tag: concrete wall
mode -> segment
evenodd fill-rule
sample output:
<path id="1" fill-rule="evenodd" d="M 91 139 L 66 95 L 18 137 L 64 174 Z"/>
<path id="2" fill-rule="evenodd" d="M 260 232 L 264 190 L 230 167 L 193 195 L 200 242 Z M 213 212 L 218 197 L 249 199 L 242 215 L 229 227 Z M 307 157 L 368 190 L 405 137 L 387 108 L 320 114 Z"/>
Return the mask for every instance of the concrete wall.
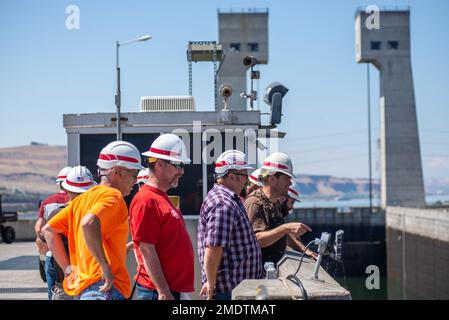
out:
<path id="1" fill-rule="evenodd" d="M 387 240 L 388 299 L 449 299 L 449 210 L 411 209 L 413 208 L 388 207 L 386 213 Z"/>
<path id="2" fill-rule="evenodd" d="M 4 226 L 10 226 L 14 228 L 16 235 L 16 241 L 34 241 L 36 238 L 34 228 L 36 221 L 34 220 L 18 220 L 20 221 L 4 223 Z M 1 237 L 0 240 L 1 242 Z"/>

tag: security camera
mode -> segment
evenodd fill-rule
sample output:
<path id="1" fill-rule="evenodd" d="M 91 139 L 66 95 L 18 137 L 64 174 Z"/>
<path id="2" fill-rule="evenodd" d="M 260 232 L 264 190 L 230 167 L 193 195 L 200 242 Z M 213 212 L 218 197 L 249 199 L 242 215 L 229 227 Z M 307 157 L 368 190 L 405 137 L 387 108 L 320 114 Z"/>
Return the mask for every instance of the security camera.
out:
<path id="1" fill-rule="evenodd" d="M 246 56 L 243 60 L 243 64 L 248 68 L 255 66 L 257 63 L 258 65 L 258 63 L 257 59 L 253 56 Z"/>
<path id="2" fill-rule="evenodd" d="M 282 111 L 282 100 L 285 95 L 289 89 L 284 86 L 278 82 L 274 82 L 267 87 L 265 91 L 264 101 L 270 106 L 271 110 L 270 119 L 270 123 L 273 125 L 281 123 Z"/>
<path id="3" fill-rule="evenodd" d="M 278 82 L 274 82 L 267 86 L 267 87 L 265 91 L 264 101 L 268 104 L 271 105 L 273 101 L 273 97 L 276 93 L 280 93 L 282 99 L 288 91 L 289 89 L 282 85 L 282 84 Z"/>
<path id="4" fill-rule="evenodd" d="M 228 84 L 224 83 L 226 84 L 222 84 L 219 88 L 219 92 L 220 96 L 224 97 L 226 99 L 230 97 L 232 95 L 233 91 L 232 86 Z"/>
<path id="5" fill-rule="evenodd" d="M 220 86 L 218 92 L 219 90 L 219 94 L 224 98 L 224 106 L 223 111 L 228 111 L 229 109 L 227 103 L 227 99 L 232 95 L 233 91 L 232 86 L 228 84 L 225 83 Z"/>

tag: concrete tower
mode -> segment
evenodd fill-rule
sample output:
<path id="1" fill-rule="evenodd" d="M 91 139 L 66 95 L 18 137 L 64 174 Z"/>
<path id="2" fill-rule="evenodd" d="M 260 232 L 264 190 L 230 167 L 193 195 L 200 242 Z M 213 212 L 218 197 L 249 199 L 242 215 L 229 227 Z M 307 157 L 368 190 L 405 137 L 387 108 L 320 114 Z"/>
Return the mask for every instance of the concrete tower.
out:
<path id="1" fill-rule="evenodd" d="M 255 10 L 241 11 L 237 12 L 230 10 L 218 10 L 219 29 L 219 41 L 223 46 L 223 50 L 225 54 L 225 58 L 218 75 L 218 87 L 225 82 L 233 86 L 233 94 L 228 100 L 228 104 L 231 110 L 246 111 L 247 100 L 240 97 L 240 93 L 249 93 L 247 90 L 247 69 L 243 64 L 243 57 L 250 55 L 256 57 L 260 64 L 268 64 L 268 10 L 264 9 L 253 9 Z M 260 99 L 261 94 L 259 92 L 257 99 Z"/>
<path id="2" fill-rule="evenodd" d="M 410 49 L 410 10 L 402 10 L 370 12 L 357 11 L 355 21 L 356 47 L 356 62 L 361 63 L 371 63 L 380 71 L 381 142 L 381 207 L 391 206 L 420 207 L 425 207 L 425 196 L 415 102 Z"/>

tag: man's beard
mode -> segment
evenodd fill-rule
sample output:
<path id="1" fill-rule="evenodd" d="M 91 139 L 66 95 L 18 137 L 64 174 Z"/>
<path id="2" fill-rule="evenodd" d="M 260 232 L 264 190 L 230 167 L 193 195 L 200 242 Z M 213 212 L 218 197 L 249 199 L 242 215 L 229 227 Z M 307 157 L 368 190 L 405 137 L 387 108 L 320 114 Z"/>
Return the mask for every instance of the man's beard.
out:
<path id="1" fill-rule="evenodd" d="M 175 177 L 170 183 L 170 188 L 177 188 L 179 183 L 179 178 L 181 177 Z"/>

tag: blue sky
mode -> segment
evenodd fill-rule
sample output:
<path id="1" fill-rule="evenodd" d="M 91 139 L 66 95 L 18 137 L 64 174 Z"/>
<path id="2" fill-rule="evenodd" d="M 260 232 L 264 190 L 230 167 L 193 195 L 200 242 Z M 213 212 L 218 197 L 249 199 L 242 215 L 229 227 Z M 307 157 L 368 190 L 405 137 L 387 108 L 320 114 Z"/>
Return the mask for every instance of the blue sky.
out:
<path id="1" fill-rule="evenodd" d="M 115 41 L 127 40 L 143 34 L 152 34 L 153 40 L 121 48 L 120 54 L 123 111 L 138 111 L 140 95 L 186 95 L 188 91 L 188 77 L 185 51 L 188 40 L 218 40 L 217 8 L 269 8 L 269 64 L 260 66 L 261 78 L 259 86 L 262 91 L 272 81 L 279 81 L 290 89 L 284 100 L 284 117 L 279 129 L 288 133 L 279 148 L 293 156 L 296 173 L 327 174 L 349 177 L 367 177 L 366 65 L 356 65 L 354 49 L 354 13 L 358 6 L 410 5 L 411 9 L 412 63 L 425 178 L 449 178 L 449 9 L 449 0 L 411 1 L 330 1 L 213 1 L 209 0 L 175 1 L 62 1 L 0 0 L 0 147 L 26 145 L 33 141 L 59 145 L 66 145 L 66 136 L 62 124 L 62 114 L 69 113 L 114 112 L 115 72 Z M 212 64 L 194 64 L 193 92 L 198 110 L 213 110 Z M 378 178 L 380 166 L 377 145 L 379 133 L 379 100 L 378 71 L 371 67 L 372 114 L 374 163 L 374 175 Z M 77 5 L 80 10 L 80 30 L 68 30 L 65 25 L 67 5 Z M 260 102 L 261 111 L 268 111 L 264 103 Z"/>

